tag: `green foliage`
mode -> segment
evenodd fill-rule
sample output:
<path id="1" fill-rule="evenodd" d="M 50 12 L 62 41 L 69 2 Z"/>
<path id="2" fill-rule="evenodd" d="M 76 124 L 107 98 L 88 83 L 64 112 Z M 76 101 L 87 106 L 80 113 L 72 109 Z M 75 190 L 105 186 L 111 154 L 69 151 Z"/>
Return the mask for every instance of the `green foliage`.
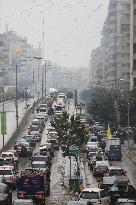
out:
<path id="1" fill-rule="evenodd" d="M 98 121 L 103 122 L 106 124 L 110 122 L 113 123 L 117 122 L 116 121 L 116 120 L 115 101 L 113 97 L 113 93 L 112 93 L 105 89 L 97 89 L 96 92 L 94 92 L 91 98 L 91 100 L 88 106 L 88 112 L 92 115 L 94 120 Z"/>
<path id="2" fill-rule="evenodd" d="M 71 145 L 75 145 L 81 147 L 87 142 L 88 138 L 87 139 L 88 133 L 88 131 L 84 124 L 80 122 L 80 117 L 78 116 L 74 117 L 76 116 L 72 115 L 69 121 L 69 115 L 65 110 L 59 118 L 54 118 L 54 119 L 51 123 L 51 125 L 55 128 L 58 133 L 59 137 L 58 139 L 60 143 L 61 144 L 69 146 Z"/>

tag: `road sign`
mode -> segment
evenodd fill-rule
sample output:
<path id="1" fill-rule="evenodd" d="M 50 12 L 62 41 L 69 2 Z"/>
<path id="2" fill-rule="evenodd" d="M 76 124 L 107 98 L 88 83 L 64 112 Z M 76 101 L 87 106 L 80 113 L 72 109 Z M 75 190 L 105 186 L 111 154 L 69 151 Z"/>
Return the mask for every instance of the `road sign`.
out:
<path id="1" fill-rule="evenodd" d="M 80 154 L 80 150 L 69 150 L 69 155 L 73 155 Z"/>
<path id="2" fill-rule="evenodd" d="M 65 155 L 67 156 L 71 155 L 75 155 L 80 154 L 80 151 L 78 147 L 69 147 L 69 149 L 65 150 Z"/>
<path id="3" fill-rule="evenodd" d="M 83 184 L 83 178 L 80 178 L 79 180 L 79 184 Z"/>
<path id="4" fill-rule="evenodd" d="M 69 146 L 69 150 L 79 150 L 79 147 L 77 146 Z"/>

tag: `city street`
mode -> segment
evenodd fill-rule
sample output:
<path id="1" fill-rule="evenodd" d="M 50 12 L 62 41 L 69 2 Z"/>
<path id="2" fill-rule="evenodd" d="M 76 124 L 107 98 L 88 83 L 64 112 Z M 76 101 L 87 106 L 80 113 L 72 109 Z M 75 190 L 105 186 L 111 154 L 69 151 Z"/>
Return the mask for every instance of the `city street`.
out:
<path id="1" fill-rule="evenodd" d="M 69 157 L 65 157 L 65 159 L 62 155 L 62 151 L 60 150 L 55 152 L 55 156 L 52 161 L 51 176 L 51 193 L 49 197 L 47 197 L 47 205 L 55 205 L 53 204 L 60 205 L 67 205 L 67 201 L 68 201 L 74 198 L 69 194 L 68 190 L 69 186 L 70 170 L 70 161 Z M 89 169 L 86 157 L 86 155 L 81 155 L 80 158 L 79 162 L 80 172 L 80 178 L 82 178 L 84 187 L 93 187 L 97 188 L 98 184 L 96 180 L 93 176 Z M 120 165 L 124 167 L 127 171 L 128 173 L 128 177 L 133 185 L 136 185 L 135 182 L 135 177 L 136 175 L 134 166 L 124 153 L 123 154 L 123 158 L 121 162 L 114 161 L 113 160 L 112 165 Z M 42 139 L 40 143 L 37 143 L 37 144 L 34 150 L 33 154 L 37 152 L 40 145 L 43 145 L 47 140 L 47 134 L 50 123 L 50 118 L 46 123 L 45 128 L 42 135 Z M 31 162 L 31 160 L 27 158 L 21 157 L 19 159 L 19 172 L 30 166 Z M 77 165 L 76 161 L 74 157 L 71 157 L 71 176 L 72 178 L 76 178 Z M 70 102 L 69 112 L 74 112 L 74 106 L 73 102 Z M 26 125 L 26 130 L 22 133 L 20 137 L 21 137 L 26 134 L 27 134 L 27 127 L 29 126 L 30 122 Z M 16 191 L 13 191 L 12 196 L 13 194 L 13 200 L 16 199 Z M 35 114 L 32 114 L 31 118 L 34 118 Z M 13 143 L 10 148 L 13 149 Z"/>

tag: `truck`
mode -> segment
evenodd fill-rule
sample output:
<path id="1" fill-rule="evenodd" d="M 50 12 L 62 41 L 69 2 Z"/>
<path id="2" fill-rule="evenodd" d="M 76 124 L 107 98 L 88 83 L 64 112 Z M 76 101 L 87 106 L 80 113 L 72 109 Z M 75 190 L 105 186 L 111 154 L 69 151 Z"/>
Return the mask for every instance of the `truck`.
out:
<path id="1" fill-rule="evenodd" d="M 121 160 L 122 156 L 122 152 L 121 148 L 120 139 L 118 138 L 114 138 L 108 139 L 107 137 L 106 142 L 105 153 L 106 153 L 110 161 L 111 160 Z"/>
<path id="2" fill-rule="evenodd" d="M 30 199 L 34 200 L 36 204 L 41 205 L 45 205 L 46 194 L 48 187 L 46 180 L 46 177 L 43 171 L 34 169 L 29 169 L 22 172 L 21 173 L 18 181 L 17 194 L 18 199 Z"/>

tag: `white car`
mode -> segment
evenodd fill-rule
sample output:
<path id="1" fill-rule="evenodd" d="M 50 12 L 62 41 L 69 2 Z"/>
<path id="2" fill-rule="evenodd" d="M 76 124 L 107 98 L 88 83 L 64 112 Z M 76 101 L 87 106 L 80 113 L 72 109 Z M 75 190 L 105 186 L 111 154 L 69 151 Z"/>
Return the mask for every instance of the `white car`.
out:
<path id="1" fill-rule="evenodd" d="M 105 190 L 97 188 L 86 188 L 82 190 L 80 196 L 80 201 L 90 200 L 90 202 L 93 202 L 91 203 L 97 205 L 100 204 L 106 205 L 110 204 L 109 201 L 110 203 L 110 198 L 108 192 Z"/>

